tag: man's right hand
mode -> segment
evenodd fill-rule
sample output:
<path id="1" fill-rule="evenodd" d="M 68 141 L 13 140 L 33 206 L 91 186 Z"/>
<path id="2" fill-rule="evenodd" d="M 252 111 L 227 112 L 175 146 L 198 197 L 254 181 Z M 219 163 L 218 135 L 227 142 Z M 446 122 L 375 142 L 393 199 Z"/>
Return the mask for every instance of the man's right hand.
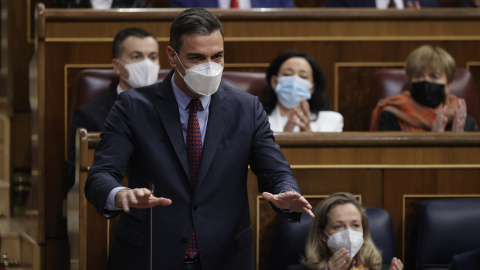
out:
<path id="1" fill-rule="evenodd" d="M 165 206 L 169 206 L 172 202 L 170 199 L 161 197 L 155 197 L 148 189 L 144 188 L 136 189 L 123 189 L 117 192 L 115 199 L 115 205 L 120 208 L 122 208 L 126 212 L 130 212 L 130 207 L 141 208 L 150 208 L 158 205 Z"/>

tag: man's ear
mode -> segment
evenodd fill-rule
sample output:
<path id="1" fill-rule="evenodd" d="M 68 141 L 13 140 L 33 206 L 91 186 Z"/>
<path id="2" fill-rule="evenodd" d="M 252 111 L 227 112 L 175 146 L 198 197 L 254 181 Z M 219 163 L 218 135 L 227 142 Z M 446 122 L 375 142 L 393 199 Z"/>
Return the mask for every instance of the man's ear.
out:
<path id="1" fill-rule="evenodd" d="M 114 58 L 113 60 L 112 58 L 112 66 L 116 74 L 120 76 L 121 72 L 120 67 L 121 64 L 120 64 L 118 59 Z"/>
<path id="2" fill-rule="evenodd" d="M 166 51 L 167 55 L 170 65 L 174 68 L 178 67 L 177 66 L 175 59 L 176 58 L 176 54 L 174 50 L 171 46 L 167 46 Z"/>

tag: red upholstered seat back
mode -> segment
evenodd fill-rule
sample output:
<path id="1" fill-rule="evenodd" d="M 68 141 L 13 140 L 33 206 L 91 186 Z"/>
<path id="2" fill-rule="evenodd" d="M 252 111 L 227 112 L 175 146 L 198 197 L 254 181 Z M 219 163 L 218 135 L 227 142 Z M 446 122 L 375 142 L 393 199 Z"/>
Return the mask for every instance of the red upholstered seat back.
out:
<path id="1" fill-rule="evenodd" d="M 381 99 L 399 94 L 403 91 L 409 89 L 410 86 L 408 77 L 404 69 L 381 69 L 372 76 L 370 101 L 369 110 L 371 114 L 380 99 Z M 468 70 L 461 68 L 456 69 L 455 77 L 450 92 L 456 96 L 465 99 L 467 106 L 467 113 L 477 120 L 477 124 L 480 123 L 480 114 L 479 112 L 477 95 L 475 89 L 475 83 L 473 78 Z M 366 123 L 368 128 L 370 123 Z"/>
<path id="2" fill-rule="evenodd" d="M 71 116 L 75 108 L 84 104 L 102 95 L 106 94 L 117 87 L 119 78 L 112 69 L 86 69 L 81 71 L 77 74 L 77 78 L 69 98 L 68 115 Z M 269 88 L 265 78 L 265 73 L 244 72 L 224 71 L 222 81 L 238 89 L 252 94 L 259 97 L 262 102 L 268 98 Z M 158 80 L 162 81 L 169 72 L 171 70 L 163 69 L 160 70 Z"/>

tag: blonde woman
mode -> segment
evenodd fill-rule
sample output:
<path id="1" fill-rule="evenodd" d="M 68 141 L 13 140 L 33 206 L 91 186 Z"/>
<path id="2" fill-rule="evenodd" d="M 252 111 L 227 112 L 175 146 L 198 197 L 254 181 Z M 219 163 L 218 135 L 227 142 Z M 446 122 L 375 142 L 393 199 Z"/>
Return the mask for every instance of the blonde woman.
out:
<path id="1" fill-rule="evenodd" d="M 319 203 L 316 208 L 315 213 L 315 218 L 311 225 L 306 245 L 305 258 L 302 259 L 302 265 L 288 267 L 289 270 L 298 270 L 302 269 L 315 270 L 334 270 L 363 269 L 378 270 L 382 269 L 399 270 L 403 269 L 403 264 L 399 259 L 393 258 L 391 262 L 382 268 L 382 258 L 380 253 L 375 246 L 370 235 L 368 218 L 365 210 L 353 195 L 349 193 L 342 192 L 333 194 Z"/>
<path id="2" fill-rule="evenodd" d="M 410 89 L 398 95 L 386 98 L 379 102 L 373 113 L 370 131 L 398 131 L 421 132 L 431 131 L 436 132 L 451 131 L 456 132 L 475 131 L 476 122 L 467 112 L 467 108 L 465 100 L 452 95 L 450 91 L 455 74 L 455 61 L 451 55 L 442 48 L 425 45 L 414 50 L 407 58 L 405 68 L 411 84 Z"/>

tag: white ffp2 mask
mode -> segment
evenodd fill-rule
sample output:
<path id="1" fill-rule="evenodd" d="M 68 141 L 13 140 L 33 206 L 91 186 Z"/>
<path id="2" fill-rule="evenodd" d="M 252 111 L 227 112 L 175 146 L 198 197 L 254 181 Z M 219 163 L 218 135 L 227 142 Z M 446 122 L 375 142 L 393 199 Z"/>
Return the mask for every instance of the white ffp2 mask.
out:
<path id="1" fill-rule="evenodd" d="M 155 83 L 158 79 L 158 74 L 160 67 L 159 65 L 151 61 L 151 60 L 147 58 L 142 61 L 134 63 L 128 64 L 124 64 L 125 69 L 128 71 L 129 75 L 128 79 L 122 77 L 131 87 L 136 88 L 148 85 Z"/>
<path id="2" fill-rule="evenodd" d="M 188 88 L 195 93 L 205 96 L 209 96 L 215 93 L 218 89 L 219 85 L 221 81 L 223 70 L 223 66 L 219 64 L 212 62 L 207 62 L 194 66 L 189 69 L 185 68 L 179 58 L 177 53 L 175 52 L 178 59 L 185 71 L 185 76 L 182 76 L 180 72 L 178 72 L 185 82 Z"/>
<path id="3" fill-rule="evenodd" d="M 327 245 L 332 252 L 335 253 L 344 247 L 348 252 L 350 260 L 355 256 L 363 245 L 364 241 L 363 236 L 363 232 L 350 229 L 347 229 L 340 232 L 335 233 L 330 236 L 327 242 Z M 325 232 L 327 236 L 329 235 Z"/>

